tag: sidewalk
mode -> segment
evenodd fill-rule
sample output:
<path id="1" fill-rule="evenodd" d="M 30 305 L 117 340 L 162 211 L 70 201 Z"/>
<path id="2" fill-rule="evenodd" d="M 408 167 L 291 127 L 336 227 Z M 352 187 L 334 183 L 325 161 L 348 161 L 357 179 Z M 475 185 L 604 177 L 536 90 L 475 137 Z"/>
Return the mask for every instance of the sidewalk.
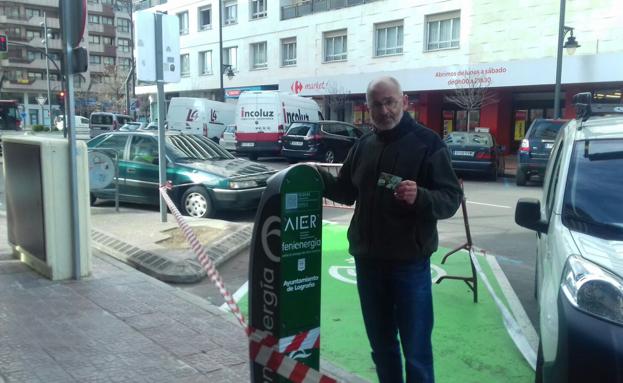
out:
<path id="1" fill-rule="evenodd" d="M 223 312 L 206 300 L 163 283 L 93 248 L 93 275 L 80 281 L 50 281 L 13 258 L 6 239 L 6 218 L 0 214 L 0 342 L 0 382 L 201 382 L 249 382 L 248 346 L 246 336 L 231 314 Z M 116 217 L 115 221 L 138 239 L 159 231 L 147 220 L 141 224 Z M 323 371 L 343 381 L 358 381 L 348 374 L 323 361 Z M 146 212 L 157 216 L 158 212 Z"/>

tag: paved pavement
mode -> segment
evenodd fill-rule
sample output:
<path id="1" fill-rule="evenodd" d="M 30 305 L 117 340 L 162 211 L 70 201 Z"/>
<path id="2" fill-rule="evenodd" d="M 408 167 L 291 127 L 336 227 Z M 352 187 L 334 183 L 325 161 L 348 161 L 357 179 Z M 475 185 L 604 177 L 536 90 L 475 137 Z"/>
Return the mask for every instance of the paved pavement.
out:
<path id="1" fill-rule="evenodd" d="M 173 217 L 169 215 L 169 224 L 160 224 L 158 212 L 148 211 L 142 214 L 114 213 L 114 207 L 92 209 L 94 237 L 100 235 L 100 240 L 93 240 L 92 275 L 79 281 L 49 281 L 12 257 L 7 241 L 6 217 L 0 215 L 0 382 L 249 382 L 248 346 L 244 333 L 231 314 L 222 311 L 204 299 L 170 286 L 130 266 L 133 249 L 147 252 L 162 260 L 181 265 L 189 262 L 190 254 L 175 248 L 182 245 L 175 234 Z M 248 227 L 215 220 L 203 220 L 190 223 L 204 236 L 211 232 L 223 240 L 235 234 L 244 235 Z M 346 382 L 363 381 L 323 360 L 321 366 L 324 372 Z M 108 237 L 123 243 L 116 254 L 103 254 L 102 237 Z M 231 241 L 219 250 L 212 247 L 214 254 L 227 255 L 238 243 Z"/>

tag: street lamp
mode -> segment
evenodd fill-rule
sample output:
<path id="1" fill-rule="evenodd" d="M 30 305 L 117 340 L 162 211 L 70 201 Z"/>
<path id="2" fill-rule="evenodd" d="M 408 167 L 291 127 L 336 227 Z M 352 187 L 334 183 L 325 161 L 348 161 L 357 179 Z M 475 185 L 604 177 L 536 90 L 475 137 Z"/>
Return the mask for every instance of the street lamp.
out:
<path id="1" fill-rule="evenodd" d="M 573 34 L 573 28 L 564 25 L 565 13 L 565 0 L 561 0 L 559 29 L 557 51 L 556 78 L 554 100 L 554 118 L 561 118 L 560 107 L 560 93 L 561 83 L 562 61 L 562 53 L 563 47 L 567 49 L 569 55 L 574 55 L 576 48 L 580 47 Z M 568 40 L 563 44 L 564 39 L 568 32 L 570 35 Z"/>
<path id="2" fill-rule="evenodd" d="M 47 22 L 47 16 L 45 11 L 44 14 L 44 21 L 39 24 L 43 28 L 44 34 L 44 38 L 43 40 L 46 58 L 46 67 L 47 89 L 48 113 L 49 122 L 50 126 L 50 131 L 52 131 L 51 105 L 50 77 L 48 53 L 48 40 L 50 36 L 48 35 Z M 45 118 L 42 111 L 42 119 L 44 122 Z"/>

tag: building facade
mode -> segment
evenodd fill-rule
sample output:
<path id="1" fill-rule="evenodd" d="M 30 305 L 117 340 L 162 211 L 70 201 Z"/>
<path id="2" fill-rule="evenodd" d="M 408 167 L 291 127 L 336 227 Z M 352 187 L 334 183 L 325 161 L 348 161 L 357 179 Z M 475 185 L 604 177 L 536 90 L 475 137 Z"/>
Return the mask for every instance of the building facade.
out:
<path id="1" fill-rule="evenodd" d="M 323 106 L 325 117 L 363 124 L 370 120 L 365 104 L 365 87 L 372 78 L 385 74 L 397 77 L 409 98 L 409 113 L 441 135 L 449 131 L 467 129 L 468 111 L 446 100 L 460 88 L 472 87 L 490 96 L 490 102 L 469 113 L 469 128 L 486 126 L 509 151 L 514 150 L 532 120 L 539 117 L 554 117 L 554 90 L 560 9 L 560 1 L 527 0 L 520 2 L 485 0 L 440 0 L 418 1 L 384 0 L 311 0 L 299 1 L 271 0 L 173 1 L 141 1 L 138 8 L 163 11 L 179 17 L 182 81 L 164 86 L 167 97 L 184 96 L 216 98 L 220 89 L 219 46 L 219 28 L 222 27 L 223 62 L 230 75 L 223 78 L 227 99 L 234 102 L 241 89 L 277 89 L 315 98 Z M 576 92 L 602 90 L 619 98 L 623 87 L 623 48 L 617 37 L 623 34 L 623 9 L 617 0 L 578 0 L 566 2 L 565 22 L 580 45 L 573 56 L 563 52 L 561 105 L 564 117 L 573 117 L 572 97 Z M 137 93 L 154 94 L 155 86 L 137 87 Z M 222 5 L 222 26 L 219 22 L 219 5 Z"/>
<path id="2" fill-rule="evenodd" d="M 38 124 L 48 125 L 53 117 L 60 114 L 59 94 L 63 88 L 61 83 L 62 53 L 58 0 L 16 0 L 8 1 L 0 0 L 0 30 L 7 34 L 10 43 L 7 57 L 1 60 L 0 69 L 2 80 L 0 84 L 0 99 L 16 99 L 21 105 L 24 126 L 30 126 Z M 119 104 L 119 96 L 124 97 L 123 84 L 132 65 L 132 4 L 130 0 L 87 0 L 88 16 L 82 45 L 89 51 L 89 68 L 88 72 L 74 76 L 76 113 L 87 116 L 93 110 L 119 110 L 125 103 Z M 40 105 L 38 101 L 46 97 L 45 105 Z M 44 53 L 47 38 L 48 58 Z M 45 36 L 43 25 L 47 25 L 48 34 Z M 48 101 L 48 82 L 51 96 Z M 46 60 L 49 65 L 49 77 L 46 65 Z"/>

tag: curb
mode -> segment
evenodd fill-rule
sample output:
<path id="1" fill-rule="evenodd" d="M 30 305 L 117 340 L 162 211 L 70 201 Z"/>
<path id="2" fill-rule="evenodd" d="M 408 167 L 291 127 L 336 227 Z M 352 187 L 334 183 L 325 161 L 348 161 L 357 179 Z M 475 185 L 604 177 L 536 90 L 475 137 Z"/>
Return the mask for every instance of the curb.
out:
<path id="1" fill-rule="evenodd" d="M 196 283 L 207 275 L 199 263 L 193 259 L 178 260 L 164 254 L 160 254 L 142 249 L 126 242 L 110 234 L 93 228 L 92 233 L 92 246 L 98 250 L 145 273 L 163 282 L 178 283 Z M 217 266 L 223 263 L 250 246 L 252 230 L 252 225 L 243 225 L 236 230 L 210 245 L 205 251 Z"/>

